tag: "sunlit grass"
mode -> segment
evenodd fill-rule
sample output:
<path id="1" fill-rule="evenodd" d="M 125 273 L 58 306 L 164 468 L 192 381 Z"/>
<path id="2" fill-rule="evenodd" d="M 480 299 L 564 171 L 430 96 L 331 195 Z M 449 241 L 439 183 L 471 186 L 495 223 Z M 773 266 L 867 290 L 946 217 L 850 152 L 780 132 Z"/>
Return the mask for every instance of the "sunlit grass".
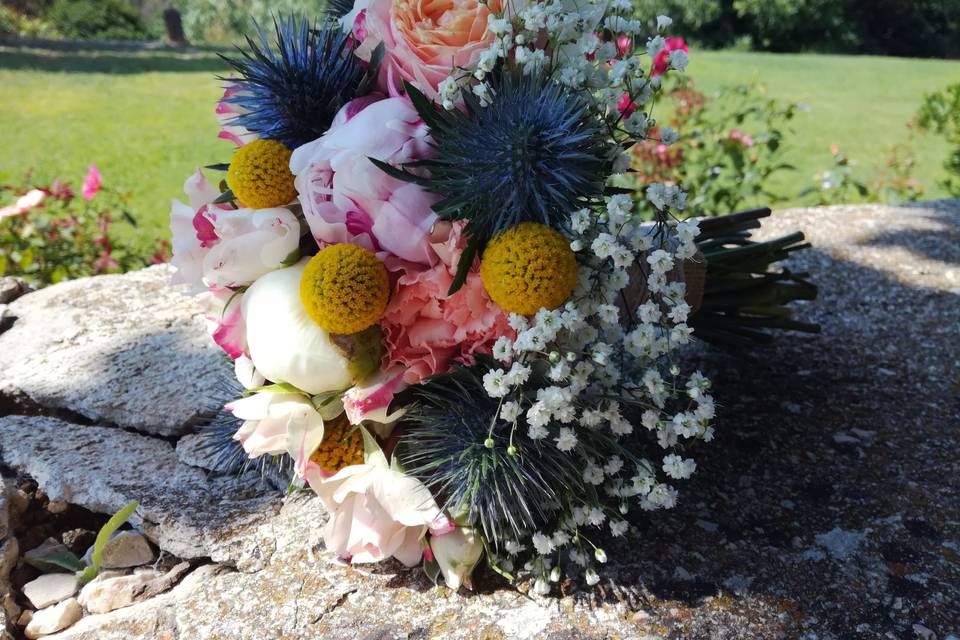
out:
<path id="1" fill-rule="evenodd" d="M 107 183 L 133 192 L 132 204 L 141 223 L 136 233 L 146 244 L 166 235 L 170 198 L 179 197 L 183 181 L 194 167 L 229 160 L 230 145 L 217 139 L 214 109 L 220 87 L 214 76 L 225 68 L 212 51 L 183 57 L 168 52 L 11 50 L 0 48 L 0 138 L 4 147 L 0 159 L 0 173 L 15 183 L 30 168 L 37 183 L 59 177 L 79 184 L 89 163 L 98 164 Z M 799 167 L 796 172 L 780 178 L 776 190 L 788 197 L 788 204 L 799 204 L 796 194 L 811 183 L 813 174 L 831 164 L 830 146 L 834 143 L 856 161 L 858 174 L 866 182 L 874 180 L 891 144 L 908 140 L 907 124 L 918 108 L 922 94 L 960 80 L 960 62 L 844 56 L 784 55 L 732 52 L 694 52 L 688 72 L 701 90 L 711 91 L 725 85 L 754 80 L 766 85 L 770 96 L 805 103 L 810 109 L 797 117 L 786 160 Z M 944 195 L 935 185 L 948 150 L 945 142 L 929 136 L 917 139 L 918 178 L 931 198 Z"/>

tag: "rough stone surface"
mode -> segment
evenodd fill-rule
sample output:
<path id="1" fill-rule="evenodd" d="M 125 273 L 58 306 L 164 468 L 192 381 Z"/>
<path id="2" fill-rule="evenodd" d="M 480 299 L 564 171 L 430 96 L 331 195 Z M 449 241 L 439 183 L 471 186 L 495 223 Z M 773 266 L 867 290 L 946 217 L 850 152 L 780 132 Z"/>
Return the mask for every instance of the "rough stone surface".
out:
<path id="1" fill-rule="evenodd" d="M 75 598 L 70 598 L 58 604 L 35 612 L 26 628 L 25 633 L 27 638 L 34 639 L 49 635 L 66 628 L 73 624 L 81 618 L 83 614 L 82 608 Z"/>
<path id="2" fill-rule="evenodd" d="M 9 538 L 0 543 L 0 587 L 4 585 L 17 562 L 19 553 L 19 546 L 16 538 Z M 0 588 L 0 596 L 2 594 L 2 588 Z"/>
<path id="3" fill-rule="evenodd" d="M 12 395 L 20 394 L 49 410 L 65 410 L 101 424 L 110 424 L 166 436 L 183 434 L 197 418 L 221 407 L 224 357 L 206 334 L 203 317 L 195 300 L 179 293 L 168 285 L 169 267 L 161 266 L 127 274 L 80 279 L 52 286 L 18 298 L 9 305 L 9 314 L 16 318 L 11 328 L 0 334 L 0 390 Z"/>
<path id="4" fill-rule="evenodd" d="M 325 516 L 316 500 L 299 496 L 267 502 L 249 497 L 246 509 L 230 484 L 208 479 L 169 502 L 158 495 L 163 481 L 128 477 L 109 485 L 104 478 L 117 464 L 70 476 L 69 464 L 45 476 L 43 487 L 65 474 L 76 495 L 115 491 L 111 511 L 139 492 L 147 494 L 154 532 L 163 525 L 191 532 L 204 548 L 218 548 L 244 571 L 206 564 L 171 591 L 126 608 L 85 618 L 53 639 L 78 640 L 323 638 L 328 639 L 631 639 L 748 640 L 790 638 L 826 640 L 960 636 L 960 410 L 957 399 L 960 310 L 960 203 L 898 209 L 870 206 L 786 211 L 765 222 L 766 237 L 803 229 L 816 247 L 791 261 L 793 270 L 811 270 L 822 291 L 819 301 L 797 306 L 797 317 L 824 325 L 821 336 L 785 335 L 771 345 L 736 354 L 702 348 L 692 358 L 714 381 L 718 407 L 717 440 L 697 451 L 698 473 L 682 485 L 677 509 L 655 513 L 626 538 L 603 543 L 611 558 L 600 584 L 592 589 L 578 580 L 560 583 L 551 597 L 536 597 L 506 586 L 488 570 L 476 575 L 476 595 L 433 587 L 419 571 L 393 563 L 352 567 L 340 564 L 323 551 L 319 530 Z M 74 460 L 100 458 L 117 439 L 96 443 L 100 429 L 38 419 L 0 418 L 3 462 L 42 472 L 75 441 Z M 238 514 L 228 554 L 218 545 L 230 523 L 218 515 L 224 501 Z M 161 476 L 188 473 L 166 446 Z M 116 460 L 147 444 L 131 439 Z M 22 434 L 14 451 L 8 444 L 11 433 Z M 156 467 L 146 466 L 140 476 L 154 476 Z M 50 439 L 57 429 L 67 437 Z M 202 504 L 187 498 L 203 494 Z"/>
<path id="5" fill-rule="evenodd" d="M 75 575 L 71 573 L 49 573 L 40 576 L 24 585 L 23 593 L 36 609 L 41 609 L 60 602 L 73 596 L 78 591 L 78 582 Z"/>
<path id="6" fill-rule="evenodd" d="M 149 570 L 129 575 L 110 577 L 99 577 L 84 586 L 77 600 L 88 612 L 103 614 L 124 607 L 129 606 L 134 603 L 136 594 L 148 584 L 161 576 L 160 572 Z"/>
<path id="7" fill-rule="evenodd" d="M 265 492 L 254 479 L 208 478 L 201 470 L 179 463 L 173 446 L 163 440 L 106 427 L 75 425 L 55 418 L 9 416 L 0 418 L 0 456 L 5 463 L 31 475 L 52 499 L 64 500 L 101 513 L 114 513 L 133 500 L 139 501 L 140 506 L 131 521 L 162 549 L 181 558 L 209 557 L 245 568 L 254 568 L 263 562 L 258 541 L 246 536 L 279 508 L 273 496 Z"/>
<path id="8" fill-rule="evenodd" d="M 119 531 L 112 536 L 102 550 L 100 560 L 100 566 L 109 569 L 128 568 L 141 566 L 154 561 L 154 554 L 145 537 L 140 533 L 133 531 Z M 84 556 L 84 560 L 91 564 L 94 548 L 92 545 Z"/>

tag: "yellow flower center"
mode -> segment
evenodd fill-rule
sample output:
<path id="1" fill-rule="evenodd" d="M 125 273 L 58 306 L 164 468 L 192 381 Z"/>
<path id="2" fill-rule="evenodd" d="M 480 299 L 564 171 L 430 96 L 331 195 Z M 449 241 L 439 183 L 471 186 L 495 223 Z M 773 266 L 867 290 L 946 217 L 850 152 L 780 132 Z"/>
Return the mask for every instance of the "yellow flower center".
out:
<path id="1" fill-rule="evenodd" d="M 496 237 L 488 244 L 481 261 L 480 274 L 485 287 L 492 300 L 507 311 L 524 315 L 535 315 L 541 308 L 552 309 L 563 304 L 573 292 L 577 278 L 577 261 L 567 238 L 557 231 L 545 225 L 531 222 L 525 222 L 510 228 Z"/>
<path id="2" fill-rule="evenodd" d="M 333 334 L 353 334 L 363 331 L 377 322 L 385 311 L 389 296 L 389 277 L 385 267 L 372 252 L 360 246 L 349 244 L 340 244 L 324 248 L 307 263 L 300 284 L 300 296 L 308 315 L 324 330 Z"/>
<path id="3" fill-rule="evenodd" d="M 317 450 L 310 456 L 310 460 L 316 463 L 325 472 L 334 474 L 343 468 L 348 466 L 362 464 L 364 460 L 364 451 L 362 435 L 359 428 L 352 428 L 344 414 L 332 421 L 326 422 L 324 426 L 324 438 Z"/>
<path id="4" fill-rule="evenodd" d="M 294 184 L 294 177 L 289 168 L 291 151 L 281 143 L 274 140 L 259 139 L 249 143 L 236 150 L 227 173 L 227 184 L 239 201 L 245 206 L 257 209 L 276 207 L 288 204 L 295 198 L 297 193 Z"/>

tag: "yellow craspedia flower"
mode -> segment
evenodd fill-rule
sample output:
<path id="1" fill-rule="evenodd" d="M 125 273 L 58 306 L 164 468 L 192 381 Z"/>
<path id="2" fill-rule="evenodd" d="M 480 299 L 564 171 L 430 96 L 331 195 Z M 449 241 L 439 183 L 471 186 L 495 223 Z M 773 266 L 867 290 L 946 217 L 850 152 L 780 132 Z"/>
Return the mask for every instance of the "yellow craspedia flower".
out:
<path id="1" fill-rule="evenodd" d="M 577 277 L 577 262 L 568 239 L 557 231 L 545 225 L 531 222 L 524 222 L 509 229 L 494 238 L 488 245 L 483 255 L 480 270 L 481 279 L 491 299 L 507 311 L 524 315 L 534 315 L 542 308 L 553 309 L 563 304 L 573 292 Z"/>
<path id="2" fill-rule="evenodd" d="M 348 466 L 362 464 L 364 460 L 364 449 L 362 435 L 359 429 L 352 428 L 344 414 L 334 420 L 325 422 L 323 439 L 317 450 L 310 456 L 310 460 L 314 462 L 325 472 L 333 474 Z"/>
<path id="3" fill-rule="evenodd" d="M 370 250 L 351 244 L 339 244 L 324 248 L 307 263 L 300 282 L 300 296 L 308 315 L 324 330 L 333 334 L 353 334 L 363 331 L 377 322 L 385 311 L 389 296 L 389 278 L 386 268 Z"/>
<path id="4" fill-rule="evenodd" d="M 289 168 L 291 150 L 278 141 L 273 140 L 259 139 L 244 145 L 235 152 L 227 172 L 227 184 L 235 196 L 244 206 L 258 209 L 282 206 L 291 202 L 297 194 L 294 184 L 294 177 Z"/>

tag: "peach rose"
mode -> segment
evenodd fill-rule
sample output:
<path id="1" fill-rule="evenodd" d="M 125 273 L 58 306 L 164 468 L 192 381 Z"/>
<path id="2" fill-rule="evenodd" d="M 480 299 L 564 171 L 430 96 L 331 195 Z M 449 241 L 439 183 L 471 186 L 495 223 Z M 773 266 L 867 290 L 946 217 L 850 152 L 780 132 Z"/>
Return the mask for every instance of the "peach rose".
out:
<path id="1" fill-rule="evenodd" d="M 494 34 L 486 29 L 491 8 L 474 0 L 370 0 L 365 11 L 359 18 L 363 23 L 366 38 L 356 52 L 359 57 L 368 61 L 379 43 L 384 43 L 386 56 L 381 69 L 380 81 L 385 89 L 395 94 L 405 80 L 414 84 L 429 97 L 436 98 L 438 84 L 449 76 L 454 67 L 473 68 L 476 64 L 480 54 L 493 43 Z"/>

